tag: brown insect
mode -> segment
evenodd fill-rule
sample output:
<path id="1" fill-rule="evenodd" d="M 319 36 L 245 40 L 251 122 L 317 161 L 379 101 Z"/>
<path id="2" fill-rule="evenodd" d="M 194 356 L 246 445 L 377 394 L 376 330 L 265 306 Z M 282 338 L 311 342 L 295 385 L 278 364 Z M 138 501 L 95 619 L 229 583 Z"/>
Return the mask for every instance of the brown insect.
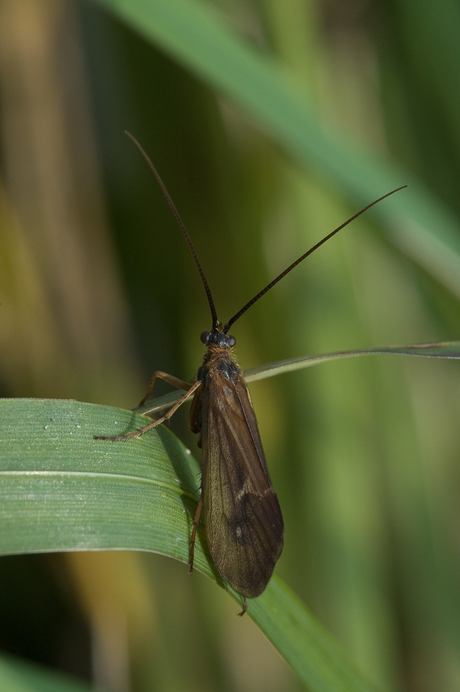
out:
<path id="1" fill-rule="evenodd" d="M 165 415 L 137 431 L 114 437 L 99 436 L 95 439 L 118 441 L 139 436 L 168 420 L 183 403 L 193 396 L 190 417 L 191 431 L 199 434 L 198 446 L 202 449 L 201 471 L 201 494 L 194 519 L 190 545 L 190 573 L 193 568 L 194 547 L 198 523 L 203 509 L 205 530 L 210 553 L 219 573 L 243 599 L 242 615 L 247 611 L 247 599 L 259 596 L 267 586 L 283 548 L 284 527 L 279 503 L 269 477 L 257 423 L 247 386 L 233 352 L 236 341 L 229 333 L 229 329 L 247 310 L 295 267 L 325 242 L 368 209 L 403 187 L 386 194 L 354 215 L 311 248 L 272 281 L 234 315 L 224 326 L 219 322 L 209 286 L 188 232 L 156 169 L 138 142 L 127 133 L 139 149 L 150 167 L 187 241 L 205 289 L 212 317 L 212 330 L 201 334 L 201 340 L 207 349 L 196 379 L 193 383 L 188 383 L 161 371 L 156 371 L 152 377 L 145 396 L 139 405 L 143 405 L 152 393 L 156 379 L 159 378 L 186 392 Z"/>

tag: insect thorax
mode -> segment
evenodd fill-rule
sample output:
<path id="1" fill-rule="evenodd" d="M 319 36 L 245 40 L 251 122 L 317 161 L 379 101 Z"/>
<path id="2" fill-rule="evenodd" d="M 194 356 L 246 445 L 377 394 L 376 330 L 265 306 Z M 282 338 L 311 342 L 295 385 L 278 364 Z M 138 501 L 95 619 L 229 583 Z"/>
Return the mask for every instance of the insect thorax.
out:
<path id="1" fill-rule="evenodd" d="M 236 385 L 241 371 L 240 367 L 233 352 L 232 346 L 223 346 L 210 343 L 203 359 L 203 363 L 198 372 L 198 379 L 202 381 L 204 386 L 206 381 L 208 374 L 217 371 Z"/>

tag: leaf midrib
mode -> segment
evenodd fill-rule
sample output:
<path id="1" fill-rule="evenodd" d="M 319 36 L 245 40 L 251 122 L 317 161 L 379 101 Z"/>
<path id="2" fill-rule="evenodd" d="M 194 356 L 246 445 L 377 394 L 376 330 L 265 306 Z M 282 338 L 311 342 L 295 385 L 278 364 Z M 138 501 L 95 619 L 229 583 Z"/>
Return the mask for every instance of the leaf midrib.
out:
<path id="1" fill-rule="evenodd" d="M 105 473 L 84 471 L 56 471 L 42 470 L 38 471 L 24 470 L 19 471 L 0 471 L 0 477 L 29 476 L 46 476 L 69 477 L 73 476 L 77 477 L 89 477 L 91 478 L 100 477 L 105 480 L 112 479 L 116 479 L 136 482 L 161 487 L 176 493 L 181 496 L 186 497 L 192 501 L 196 502 L 196 497 L 174 485 L 151 479 L 144 477 L 134 476 L 126 474 Z"/>

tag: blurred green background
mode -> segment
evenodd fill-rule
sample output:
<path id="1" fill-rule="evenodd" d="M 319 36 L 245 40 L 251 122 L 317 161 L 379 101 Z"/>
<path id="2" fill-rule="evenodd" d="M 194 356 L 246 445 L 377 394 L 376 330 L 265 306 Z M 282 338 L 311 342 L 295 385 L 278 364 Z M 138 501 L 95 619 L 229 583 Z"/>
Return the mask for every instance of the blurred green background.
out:
<path id="1" fill-rule="evenodd" d="M 353 224 L 292 273 L 236 324 L 237 354 L 243 367 L 319 352 L 460 338 L 460 223 L 460 9 L 457 3 L 404 0 L 287 1 L 216 0 L 203 6 L 256 53 L 277 62 L 308 106 L 319 137 L 305 129 L 306 150 L 289 145 L 289 107 L 285 108 L 285 139 L 189 63 L 154 45 L 109 10 L 120 2 L 60 2 L 56 0 L 2 0 L 0 7 L 0 391 L 2 396 L 69 398 L 132 408 L 141 400 L 151 373 L 157 368 L 188 380 L 194 376 L 204 353 L 198 335 L 211 327 L 206 298 L 188 249 L 147 166 L 123 131 L 132 132 L 153 159 L 191 234 L 211 286 L 220 318 L 224 321 L 306 249 L 375 198 L 406 182 L 411 187 Z M 250 386 L 272 479 L 285 516 L 286 541 L 278 572 L 381 689 L 423 692 L 460 689 L 459 503 L 460 373 L 458 362 L 384 356 L 334 362 Z M 249 618 L 235 619 L 235 602 L 202 575 L 188 576 L 185 566 L 154 554 L 112 553 L 1 557 L 0 566 L 0 645 L 2 650 L 80 676 L 114 692 L 157 690 L 298 690 L 302 685 Z M 196 452 L 185 410 L 174 416 L 171 428 Z"/>

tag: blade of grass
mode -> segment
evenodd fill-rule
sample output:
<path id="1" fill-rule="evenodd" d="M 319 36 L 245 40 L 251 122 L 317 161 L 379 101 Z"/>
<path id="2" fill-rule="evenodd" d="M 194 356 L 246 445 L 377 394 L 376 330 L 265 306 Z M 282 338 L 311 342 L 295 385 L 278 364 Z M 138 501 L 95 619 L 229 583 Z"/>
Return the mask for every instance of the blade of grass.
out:
<path id="1" fill-rule="evenodd" d="M 82 682 L 64 676 L 37 665 L 32 665 L 21 660 L 3 655 L 0 658 L 0 689 L 4 692 L 89 692 L 95 688 Z"/>
<path id="2" fill-rule="evenodd" d="M 351 690 L 357 692 L 377 689 L 362 674 L 354 664 L 350 665 L 350 661 L 341 648 L 312 616 L 305 607 L 279 578 L 274 576 L 262 596 L 250 602 L 248 611 L 261 629 L 311 690 Z"/>
<path id="3" fill-rule="evenodd" d="M 293 359 L 289 359 L 252 368 L 245 371 L 245 379 L 249 382 L 305 368 L 324 362 L 340 359 L 366 355 L 385 354 L 418 356 L 423 357 L 455 359 L 460 358 L 460 342 L 441 342 L 437 343 L 389 347 L 377 347 L 366 349 L 360 349 L 306 356 Z"/>
<path id="4" fill-rule="evenodd" d="M 419 344 L 403 346 L 387 347 L 380 347 L 342 351 L 315 355 L 310 355 L 271 363 L 244 370 L 244 376 L 247 382 L 251 382 L 306 368 L 321 363 L 334 360 L 365 355 L 381 354 L 406 355 L 424 357 L 455 359 L 460 358 L 460 342 L 453 341 L 428 344 Z M 147 414 L 159 412 L 173 405 L 182 395 L 180 391 L 174 391 L 136 408 L 136 412 Z"/>
<path id="5" fill-rule="evenodd" d="M 218 91 L 231 99 L 254 117 L 291 156 L 309 169 L 313 166 L 317 173 L 336 185 L 344 194 L 363 204 L 404 183 L 409 185 L 410 189 L 380 205 L 372 212 L 392 223 L 393 228 L 386 229 L 392 241 L 458 295 L 460 295 L 460 242 L 458 238 L 458 221 L 453 214 L 407 173 L 383 158 L 363 148 L 359 143 L 350 141 L 323 124 L 307 100 L 303 91 L 291 76 L 272 57 L 257 51 L 227 26 L 212 6 L 195 0 L 97 0 L 102 4 Z"/>
<path id="6" fill-rule="evenodd" d="M 93 439 L 96 434 L 115 434 L 142 426 L 146 419 L 128 411 L 72 401 L 12 399 L 0 401 L 0 550 L 2 554 L 54 551 L 109 549 L 133 549 L 153 551 L 187 562 L 191 529 L 197 498 L 197 466 L 186 449 L 168 429 L 162 427 L 140 438 L 118 443 Z M 316 692 L 369 692 L 373 689 L 333 639 L 318 624 L 278 578 L 272 581 L 264 594 L 249 604 L 249 613 L 310 689 Z M 195 561 L 196 568 L 225 587 L 207 555 L 205 539 L 201 534 L 196 544 Z"/>

